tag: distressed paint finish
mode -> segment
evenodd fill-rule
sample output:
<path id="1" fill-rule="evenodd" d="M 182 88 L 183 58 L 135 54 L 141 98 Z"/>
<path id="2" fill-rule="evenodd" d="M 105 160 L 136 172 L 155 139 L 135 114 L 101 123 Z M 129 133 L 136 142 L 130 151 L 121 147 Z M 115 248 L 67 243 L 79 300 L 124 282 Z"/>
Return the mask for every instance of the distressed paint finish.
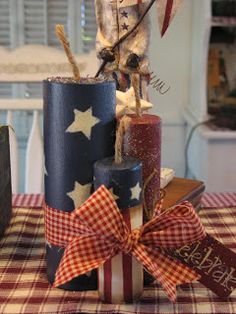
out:
<path id="1" fill-rule="evenodd" d="M 145 114 L 141 117 L 137 117 L 136 115 L 129 115 L 131 119 L 130 127 L 125 138 L 124 149 L 124 153 L 126 156 L 133 157 L 138 159 L 142 162 L 143 184 L 145 185 L 148 179 L 153 173 L 154 169 L 156 172 L 152 179 L 147 186 L 145 190 L 145 198 L 144 200 L 148 210 L 153 210 L 155 201 L 159 198 L 160 194 L 160 178 L 161 156 L 161 119 L 157 116 Z"/>

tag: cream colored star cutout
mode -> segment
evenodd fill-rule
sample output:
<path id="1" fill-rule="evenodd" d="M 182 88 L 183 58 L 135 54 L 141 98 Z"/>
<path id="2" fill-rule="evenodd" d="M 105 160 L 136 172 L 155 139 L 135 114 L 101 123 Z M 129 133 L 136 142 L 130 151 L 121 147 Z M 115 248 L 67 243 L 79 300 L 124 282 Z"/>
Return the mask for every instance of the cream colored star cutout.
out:
<path id="1" fill-rule="evenodd" d="M 109 191 L 113 197 L 115 201 L 119 199 L 119 198 L 115 193 L 114 195 L 113 188 L 110 188 Z"/>
<path id="2" fill-rule="evenodd" d="M 131 191 L 131 200 L 135 199 L 139 200 L 141 191 L 140 183 L 138 182 L 134 187 L 130 189 Z"/>
<path id="3" fill-rule="evenodd" d="M 133 87 L 132 87 L 126 92 L 116 91 L 116 103 L 117 101 L 116 110 L 116 114 L 117 116 L 121 116 L 125 114 L 134 113 L 136 108 L 136 103 L 134 91 Z M 142 99 L 141 100 L 141 110 L 144 111 L 149 109 L 153 107 L 153 105 L 149 102 Z"/>
<path id="4" fill-rule="evenodd" d="M 93 116 L 92 112 L 92 108 L 90 107 L 87 111 L 83 112 L 80 111 L 76 109 L 74 111 L 74 115 L 75 115 L 73 123 L 66 129 L 66 132 L 73 133 L 82 132 L 89 140 L 91 139 L 91 135 L 92 129 L 96 124 L 100 122 L 101 121 L 97 118 Z"/>
<path id="5" fill-rule="evenodd" d="M 87 200 L 90 195 L 91 189 L 92 184 L 91 183 L 84 185 L 82 185 L 77 182 L 75 182 L 74 186 L 74 190 L 66 194 L 72 199 L 74 203 L 74 207 L 75 209 L 79 207 L 81 205 Z"/>

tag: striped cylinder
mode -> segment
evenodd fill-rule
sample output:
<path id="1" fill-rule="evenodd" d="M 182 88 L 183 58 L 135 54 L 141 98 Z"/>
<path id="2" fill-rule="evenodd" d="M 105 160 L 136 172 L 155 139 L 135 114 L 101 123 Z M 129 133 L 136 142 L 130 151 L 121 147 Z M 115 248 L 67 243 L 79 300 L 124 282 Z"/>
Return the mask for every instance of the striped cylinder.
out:
<path id="1" fill-rule="evenodd" d="M 148 211 L 152 211 L 156 203 L 160 196 L 160 180 L 161 158 L 161 119 L 157 116 L 147 114 L 143 114 L 141 118 L 135 115 L 128 115 L 131 119 L 129 130 L 127 131 L 124 142 L 124 152 L 125 156 L 133 157 L 138 159 L 142 161 L 142 168 L 144 191 L 144 198 L 143 202 Z"/>
<path id="2" fill-rule="evenodd" d="M 132 158 L 128 158 L 120 164 L 116 164 L 112 158 L 106 158 L 106 159 L 96 162 L 94 168 L 94 184 L 96 189 L 103 184 L 112 192 L 114 197 L 126 223 L 130 230 L 140 227 L 142 224 L 143 217 L 142 213 L 141 194 L 142 180 L 141 165 L 140 161 Z M 98 272 L 99 294 L 101 299 L 108 303 L 130 303 L 138 300 L 142 293 L 143 289 L 143 268 L 130 254 L 119 253 L 111 259 L 106 262 L 100 267 Z"/>
<path id="3" fill-rule="evenodd" d="M 115 92 L 115 83 L 111 81 L 103 81 L 87 79 L 82 79 L 80 82 L 65 78 L 56 78 L 44 81 L 44 140 L 45 162 L 45 202 L 50 207 L 67 212 L 71 212 L 82 204 L 90 195 L 92 191 L 93 171 L 93 166 L 96 161 L 114 154 L 115 122 L 115 107 L 116 103 Z M 55 273 L 63 254 L 64 250 L 47 243 L 46 251 L 47 274 L 50 283 L 54 283 Z M 69 290 L 89 290 L 97 288 L 97 275 L 94 270 L 92 274 L 84 275 L 77 278 L 66 284 L 60 287 Z"/>

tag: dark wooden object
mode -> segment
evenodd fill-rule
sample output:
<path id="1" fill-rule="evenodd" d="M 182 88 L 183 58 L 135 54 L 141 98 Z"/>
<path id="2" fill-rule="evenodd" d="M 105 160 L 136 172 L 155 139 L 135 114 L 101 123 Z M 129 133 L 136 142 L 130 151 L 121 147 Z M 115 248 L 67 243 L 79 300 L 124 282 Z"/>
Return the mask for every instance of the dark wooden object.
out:
<path id="1" fill-rule="evenodd" d="M 12 208 L 12 199 L 11 178 L 10 159 L 9 136 L 9 131 L 7 126 L 2 126 L 0 129 L 0 239 L 4 234 L 6 229 L 9 224 L 11 216 Z"/>
<path id="2" fill-rule="evenodd" d="M 197 211 L 200 209 L 201 205 L 201 198 L 205 189 L 205 186 L 203 182 L 195 180 L 181 178 L 177 178 L 175 177 L 168 186 L 164 189 L 165 191 L 165 195 L 163 205 L 163 209 L 166 209 L 179 203 L 186 200 L 190 202 L 194 206 Z"/>

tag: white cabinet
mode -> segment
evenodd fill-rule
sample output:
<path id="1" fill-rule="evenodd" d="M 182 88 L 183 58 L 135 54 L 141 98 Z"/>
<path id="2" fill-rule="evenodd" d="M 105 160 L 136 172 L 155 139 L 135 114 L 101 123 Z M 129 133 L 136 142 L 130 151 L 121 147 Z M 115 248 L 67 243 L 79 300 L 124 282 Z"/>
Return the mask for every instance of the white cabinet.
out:
<path id="1" fill-rule="evenodd" d="M 236 131 L 218 129 L 214 130 L 207 125 L 201 125 L 194 131 L 188 150 L 188 176 L 205 181 L 207 191 L 236 191 Z M 192 49 L 190 95 L 190 102 L 185 111 L 185 118 L 189 132 L 196 124 L 212 118 L 208 114 L 208 101 L 207 97 L 208 83 L 208 57 L 211 31 L 213 27 L 219 26 L 228 27 L 236 26 L 236 18 L 227 18 L 222 19 L 218 17 L 212 17 L 212 4 L 211 0 L 193 0 L 192 35 Z"/>

